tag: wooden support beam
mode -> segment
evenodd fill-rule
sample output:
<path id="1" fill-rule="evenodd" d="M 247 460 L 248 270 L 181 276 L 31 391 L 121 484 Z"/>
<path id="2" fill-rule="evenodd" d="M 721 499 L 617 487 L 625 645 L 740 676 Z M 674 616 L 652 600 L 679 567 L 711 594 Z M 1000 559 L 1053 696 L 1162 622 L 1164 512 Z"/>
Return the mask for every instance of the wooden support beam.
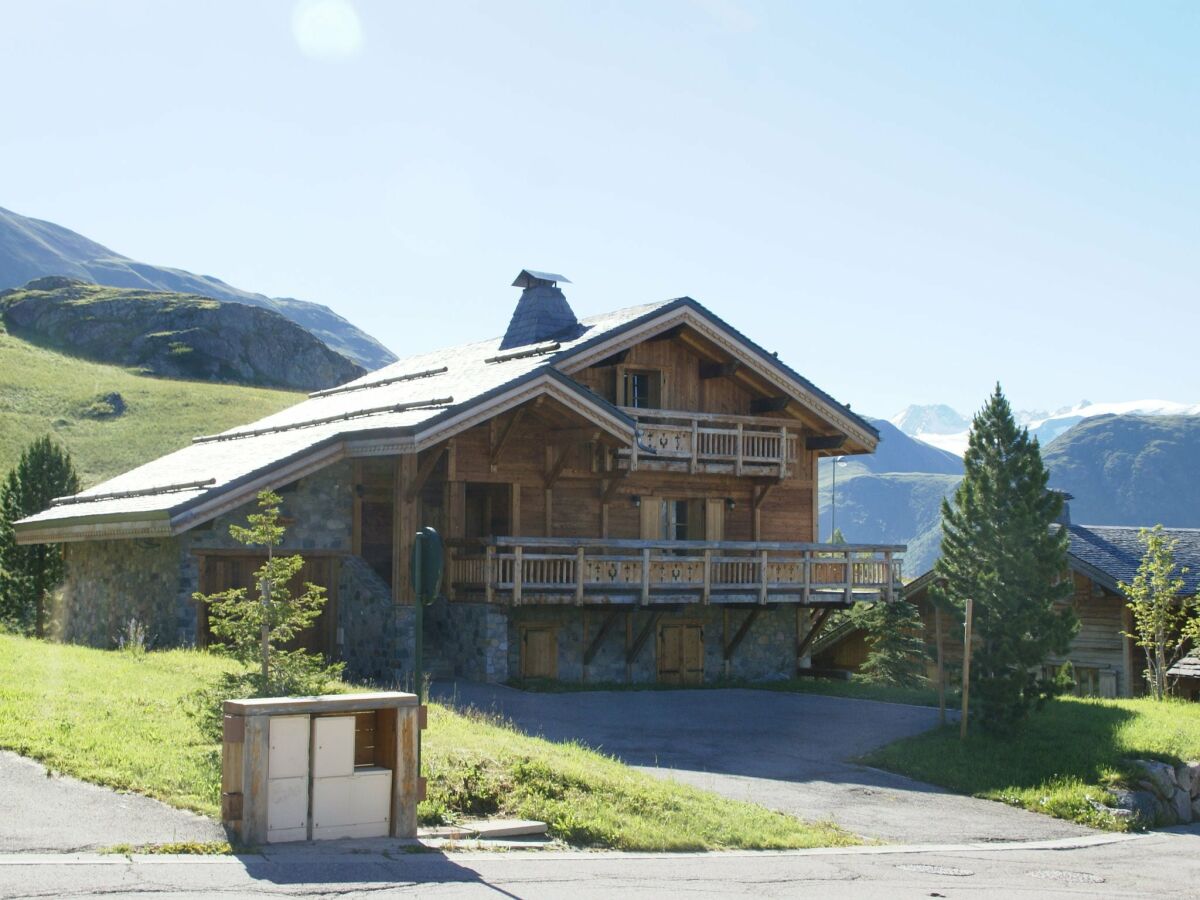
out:
<path id="1" fill-rule="evenodd" d="M 562 443 L 575 442 L 582 443 L 598 441 L 603 437 L 603 433 L 600 429 L 593 426 L 572 426 L 560 428 L 550 429 L 556 443 Z"/>
<path id="2" fill-rule="evenodd" d="M 799 642 L 797 646 L 796 653 L 797 660 L 803 657 L 815 639 L 826 623 L 833 611 L 833 607 L 825 607 L 818 613 L 816 618 L 808 632 Z"/>
<path id="3" fill-rule="evenodd" d="M 761 611 L 761 607 L 754 607 L 748 613 L 738 630 L 732 638 L 723 648 L 723 658 L 727 663 L 732 660 L 734 653 L 747 634 L 753 624 L 757 619 Z"/>
<path id="4" fill-rule="evenodd" d="M 447 450 L 448 443 L 444 442 L 429 451 L 417 468 L 412 484 L 407 487 L 407 498 L 410 503 L 416 500 L 431 474 L 438 464 L 442 456 Z"/>
<path id="5" fill-rule="evenodd" d="M 569 458 L 572 447 L 571 443 L 564 443 L 555 448 L 547 447 L 547 459 L 548 467 L 544 479 L 544 488 L 547 490 L 551 489 L 562 473 Z"/>
<path id="6" fill-rule="evenodd" d="M 659 342 L 673 339 L 677 337 L 683 332 L 683 325 L 677 325 L 648 338 L 648 342 Z"/>
<path id="7" fill-rule="evenodd" d="M 626 661 L 627 665 L 632 665 L 636 660 L 642 648 L 652 633 L 656 628 L 662 614 L 656 611 L 645 624 L 635 639 L 630 649 L 627 654 Z"/>
<path id="8" fill-rule="evenodd" d="M 755 415 L 771 412 L 781 412 L 786 409 L 790 398 L 783 396 L 776 396 L 772 397 L 758 398 L 751 401 L 751 413 Z"/>
<path id="9" fill-rule="evenodd" d="M 603 486 L 600 499 L 601 504 L 608 504 L 614 500 L 618 490 L 627 476 L 627 470 L 619 470 L 614 472 L 612 477 L 603 481 Z"/>
<path id="10" fill-rule="evenodd" d="M 411 549 L 415 534 L 420 525 L 418 518 L 418 507 L 414 500 L 409 498 L 407 487 L 415 480 L 417 473 L 417 456 L 413 454 L 402 454 L 396 457 L 396 467 L 394 491 L 393 566 L 393 600 L 399 603 L 410 603 L 413 596 L 409 574 Z"/>
<path id="11" fill-rule="evenodd" d="M 618 365 L 625 362 L 630 352 L 628 348 L 611 355 L 594 364 L 591 368 L 605 367 Z"/>
<path id="12" fill-rule="evenodd" d="M 712 363 L 702 362 L 700 365 L 700 378 L 703 380 L 716 378 L 731 377 L 741 368 L 741 362 L 734 360 L 723 363 Z"/>
<path id="13" fill-rule="evenodd" d="M 623 612 L 621 608 L 613 608 L 606 616 L 600 628 L 585 650 L 583 661 L 583 666 L 590 666 L 604 641 L 620 619 Z"/>
<path id="14" fill-rule="evenodd" d="M 844 444 L 846 440 L 846 435 L 837 434 L 833 435 L 810 435 L 805 437 L 805 449 L 809 451 L 834 450 L 841 448 Z"/>
<path id="15" fill-rule="evenodd" d="M 489 465 L 492 472 L 496 472 L 500 456 L 526 412 L 526 407 L 522 406 L 517 409 L 500 429 L 499 433 L 492 442 L 489 451 Z"/>

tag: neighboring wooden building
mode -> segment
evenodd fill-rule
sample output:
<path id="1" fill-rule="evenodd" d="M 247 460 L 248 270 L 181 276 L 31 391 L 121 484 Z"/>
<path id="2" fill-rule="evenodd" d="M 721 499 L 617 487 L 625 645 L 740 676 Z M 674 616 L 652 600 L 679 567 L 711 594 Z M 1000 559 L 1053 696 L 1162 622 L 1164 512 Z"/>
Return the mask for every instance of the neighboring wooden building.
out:
<path id="1" fill-rule="evenodd" d="M 67 543 L 63 630 L 69 639 L 107 645 L 130 617 L 150 624 L 160 643 L 205 642 L 205 618 L 190 595 L 247 584 L 257 560 L 228 539 L 228 523 L 243 520 L 260 488 L 281 490 L 289 526 L 287 547 L 306 554 L 308 577 L 329 587 L 330 608 L 306 640 L 365 677 L 404 678 L 411 670 L 412 623 L 408 565 L 412 534 L 429 524 L 445 535 L 450 552 L 444 599 L 429 611 L 425 646 L 437 670 L 475 679 L 543 678 L 687 682 L 729 675 L 751 678 L 787 677 L 807 665 L 811 643 L 832 610 L 862 599 L 890 598 L 899 583 L 901 547 L 819 545 L 817 541 L 817 462 L 822 455 L 872 453 L 879 436 L 869 424 L 688 297 L 577 321 L 558 285 L 560 276 L 523 270 L 514 285 L 524 290 L 505 337 L 406 359 L 248 426 L 196 439 L 193 445 L 68 499 L 17 525 L 19 541 Z"/>
<path id="2" fill-rule="evenodd" d="M 1130 697 L 1145 693 L 1143 652 L 1125 634 L 1132 631 L 1132 619 L 1118 584 L 1132 582 L 1144 552 L 1137 527 L 1091 526 L 1069 524 L 1069 510 L 1066 514 L 1070 542 L 1067 562 L 1074 589 L 1070 603 L 1081 624 L 1066 655 L 1048 657 L 1045 671 L 1050 676 L 1067 660 L 1074 670 L 1078 694 L 1083 696 Z M 854 670 L 866 659 L 867 647 L 862 631 L 845 626 L 823 635 L 815 644 L 814 665 Z M 1166 529 L 1167 535 L 1178 542 L 1174 561 L 1183 572 L 1185 596 L 1194 596 L 1200 588 L 1200 529 Z M 936 577 L 931 569 L 905 587 L 905 598 L 916 604 L 925 623 L 927 642 L 931 648 L 935 645 L 934 611 L 928 595 Z M 962 654 L 961 624 L 942 616 L 944 652 L 949 666 L 960 667 Z M 928 669 L 931 679 L 937 670 L 931 658 Z M 1181 669 L 1174 675 L 1187 676 L 1192 670 Z"/>

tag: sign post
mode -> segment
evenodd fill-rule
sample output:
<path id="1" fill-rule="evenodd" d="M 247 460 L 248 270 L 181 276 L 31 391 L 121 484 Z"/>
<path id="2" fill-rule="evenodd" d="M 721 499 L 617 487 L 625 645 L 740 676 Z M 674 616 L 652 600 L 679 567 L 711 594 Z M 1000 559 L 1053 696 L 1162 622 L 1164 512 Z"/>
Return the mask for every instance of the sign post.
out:
<path id="1" fill-rule="evenodd" d="M 963 651 L 962 710 L 960 728 L 960 740 L 965 740 L 968 728 L 969 700 L 970 673 L 973 618 L 973 602 L 972 598 L 966 598 L 965 627 Z"/>
<path id="2" fill-rule="evenodd" d="M 423 607 L 435 601 L 440 588 L 444 566 L 444 552 L 442 540 L 434 528 L 426 526 L 416 533 L 413 546 L 411 564 L 411 577 L 414 594 L 414 606 L 415 656 L 414 663 L 415 691 L 421 703 L 426 702 L 423 663 Z"/>

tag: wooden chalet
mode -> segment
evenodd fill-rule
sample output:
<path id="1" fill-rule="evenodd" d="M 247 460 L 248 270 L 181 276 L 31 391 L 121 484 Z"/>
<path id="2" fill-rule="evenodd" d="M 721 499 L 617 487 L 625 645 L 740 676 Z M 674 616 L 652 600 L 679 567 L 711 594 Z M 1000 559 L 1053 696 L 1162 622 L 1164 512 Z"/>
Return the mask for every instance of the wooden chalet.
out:
<path id="1" fill-rule="evenodd" d="M 1068 567 L 1074 590 L 1069 603 L 1081 623 L 1066 655 L 1047 657 L 1044 673 L 1051 678 L 1063 663 L 1071 662 L 1078 696 L 1131 697 L 1146 693 L 1144 652 L 1126 635 L 1134 630 L 1131 614 L 1119 584 L 1132 582 L 1145 551 L 1136 527 L 1074 525 L 1069 522 L 1069 509 L 1064 512 L 1064 525 L 1069 533 Z M 823 632 L 813 646 L 816 666 L 854 672 L 865 660 L 869 650 L 862 632 L 846 622 Z M 1176 565 L 1184 571 L 1184 595 L 1193 598 L 1200 589 L 1200 529 L 1164 529 L 1177 543 Z M 936 644 L 935 615 L 928 593 L 936 578 L 932 569 L 904 587 L 904 598 L 917 605 L 925 626 L 926 642 L 931 649 Z M 941 619 L 946 666 L 957 670 L 962 660 L 962 626 L 946 614 Z M 1185 659 L 1172 672 L 1184 696 L 1199 697 L 1200 667 Z M 931 656 L 927 673 L 932 680 L 937 672 Z"/>
<path id="2" fill-rule="evenodd" d="M 449 552 L 443 597 L 428 611 L 425 643 L 435 674 L 486 680 L 545 677 L 595 681 L 786 677 L 807 669 L 812 642 L 831 611 L 864 599 L 889 599 L 899 584 L 902 547 L 817 544 L 817 462 L 822 455 L 872 453 L 879 437 L 872 426 L 695 301 L 685 297 L 577 321 L 561 290 L 562 276 L 523 269 L 515 282 L 522 294 L 504 337 L 404 359 L 253 424 L 195 439 L 192 445 L 52 506 L 16 525 L 20 542 L 64 542 L 68 548 L 61 630 L 66 638 L 107 645 L 130 617 L 149 625 L 159 644 L 206 642 L 206 619 L 190 595 L 249 584 L 260 557 L 230 542 L 227 525 L 243 520 L 263 487 L 281 491 L 289 527 L 286 546 L 306 556 L 305 578 L 328 587 L 328 610 L 305 642 L 347 662 L 351 673 L 380 679 L 405 678 L 411 671 L 412 622 L 408 562 L 413 532 L 428 524 L 444 535 Z"/>

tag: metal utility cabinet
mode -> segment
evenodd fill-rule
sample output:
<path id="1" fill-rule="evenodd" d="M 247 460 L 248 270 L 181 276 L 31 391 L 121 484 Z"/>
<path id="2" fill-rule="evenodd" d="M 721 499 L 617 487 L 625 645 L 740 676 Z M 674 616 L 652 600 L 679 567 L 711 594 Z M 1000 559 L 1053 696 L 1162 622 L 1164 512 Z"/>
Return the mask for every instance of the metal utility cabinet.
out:
<path id="1" fill-rule="evenodd" d="M 419 732 L 425 725 L 425 710 L 413 693 L 383 692 L 300 698 L 266 698 L 224 702 L 222 790 L 222 820 L 246 844 L 372 836 L 416 837 L 417 802 L 424 797 L 424 784 L 419 775 Z"/>

